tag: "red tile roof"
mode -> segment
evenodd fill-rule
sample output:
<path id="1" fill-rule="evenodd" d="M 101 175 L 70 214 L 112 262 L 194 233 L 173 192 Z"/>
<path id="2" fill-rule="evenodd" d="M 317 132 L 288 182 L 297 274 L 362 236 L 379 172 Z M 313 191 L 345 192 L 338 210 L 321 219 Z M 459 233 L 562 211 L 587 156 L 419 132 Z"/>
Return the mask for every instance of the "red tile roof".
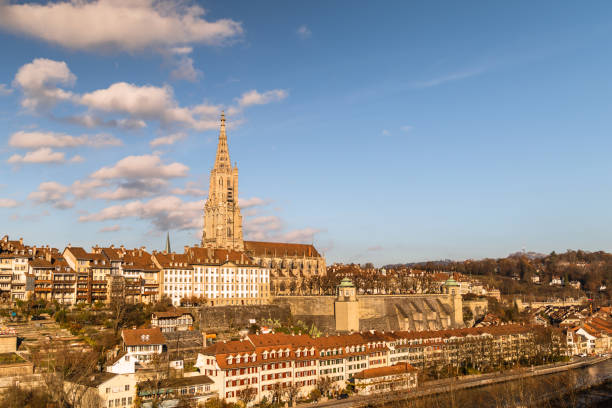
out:
<path id="1" fill-rule="evenodd" d="M 122 332 L 122 337 L 124 344 L 128 346 L 141 345 L 157 345 L 166 343 L 164 336 L 159 328 L 152 328 L 150 329 L 124 329 Z"/>
<path id="2" fill-rule="evenodd" d="M 310 257 L 320 257 L 320 255 L 314 246 L 310 244 L 279 243 L 275 242 L 248 241 L 244 241 L 245 251 L 253 256 L 262 257 L 283 257 L 287 256 Z"/>
<path id="3" fill-rule="evenodd" d="M 367 379 L 380 377 L 385 376 L 396 375 L 414 371 L 417 370 L 408 363 L 398 363 L 391 366 L 381 367 L 366 369 L 354 375 L 354 377 L 358 379 Z"/>

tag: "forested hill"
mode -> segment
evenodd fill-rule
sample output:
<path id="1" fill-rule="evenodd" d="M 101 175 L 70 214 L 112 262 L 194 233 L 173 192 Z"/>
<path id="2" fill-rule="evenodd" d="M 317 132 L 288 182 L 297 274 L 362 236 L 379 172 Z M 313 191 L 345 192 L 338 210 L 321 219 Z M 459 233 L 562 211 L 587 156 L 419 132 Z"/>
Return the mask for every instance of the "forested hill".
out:
<path id="1" fill-rule="evenodd" d="M 560 277 L 564 282 L 579 281 L 584 289 L 591 292 L 599 291 L 602 285 L 607 286 L 606 291 L 612 290 L 612 254 L 602 251 L 594 252 L 569 250 L 559 254 L 553 252 L 547 255 L 519 252 L 504 258 L 494 259 L 488 258 L 480 260 L 452 261 L 447 260 L 441 261 L 435 261 L 401 265 L 388 265 L 384 268 L 393 269 L 400 267 L 407 267 L 430 271 L 454 271 L 470 275 L 484 275 L 517 278 L 528 283 L 533 275 L 538 275 L 542 284 L 548 284 L 554 275 Z"/>

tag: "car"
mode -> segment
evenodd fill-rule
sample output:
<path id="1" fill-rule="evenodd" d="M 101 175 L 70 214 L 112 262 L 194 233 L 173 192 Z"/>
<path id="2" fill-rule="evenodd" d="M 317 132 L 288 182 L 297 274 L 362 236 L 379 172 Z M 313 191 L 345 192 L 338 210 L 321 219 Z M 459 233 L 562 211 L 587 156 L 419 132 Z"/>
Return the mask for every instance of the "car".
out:
<path id="1" fill-rule="evenodd" d="M 346 393 L 342 393 L 338 395 L 337 398 L 338 400 L 345 399 L 346 399 L 350 396 Z"/>
<path id="2" fill-rule="evenodd" d="M 579 354 L 579 357 L 587 357 L 587 354 L 586 353 L 583 353 Z"/>
<path id="3" fill-rule="evenodd" d="M 41 320 L 45 320 L 47 319 L 43 316 L 37 315 L 33 316 L 31 318 L 32 321 Z"/>

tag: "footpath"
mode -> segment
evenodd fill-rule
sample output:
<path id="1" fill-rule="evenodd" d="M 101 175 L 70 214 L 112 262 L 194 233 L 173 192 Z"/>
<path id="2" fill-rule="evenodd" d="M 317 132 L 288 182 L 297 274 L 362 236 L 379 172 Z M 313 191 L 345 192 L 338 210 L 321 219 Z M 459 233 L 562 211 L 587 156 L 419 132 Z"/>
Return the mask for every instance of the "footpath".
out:
<path id="1" fill-rule="evenodd" d="M 600 363 L 611 357 L 605 356 L 601 357 L 591 357 L 565 363 L 557 363 L 527 368 L 523 368 L 479 375 L 472 375 L 433 381 L 424 382 L 414 390 L 408 392 L 380 394 L 365 396 L 356 395 L 343 400 L 330 400 L 311 405 L 314 407 L 357 408 L 373 404 L 380 405 L 387 402 L 411 399 L 443 393 L 495 384 L 532 377 L 556 373 Z"/>

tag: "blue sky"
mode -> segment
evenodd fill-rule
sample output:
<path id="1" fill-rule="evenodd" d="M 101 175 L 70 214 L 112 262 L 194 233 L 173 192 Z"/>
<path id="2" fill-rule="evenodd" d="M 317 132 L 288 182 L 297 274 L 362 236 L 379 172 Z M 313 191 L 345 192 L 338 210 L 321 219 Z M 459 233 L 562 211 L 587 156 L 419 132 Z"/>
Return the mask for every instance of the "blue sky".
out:
<path id="1" fill-rule="evenodd" d="M 544 252 L 573 248 L 609 250 L 612 245 L 611 175 L 612 7 L 608 2 L 512 2 L 265 2 L 95 1 L 86 4 L 0 1 L 0 231 L 31 243 L 57 246 L 107 244 L 161 248 L 168 229 L 175 249 L 199 241 L 203 205 L 216 145 L 218 115 L 223 108 L 228 113 L 230 157 L 238 163 L 246 238 L 314 242 L 329 261 L 390 263 L 448 258 L 459 259 L 503 256 L 523 248 Z"/>

